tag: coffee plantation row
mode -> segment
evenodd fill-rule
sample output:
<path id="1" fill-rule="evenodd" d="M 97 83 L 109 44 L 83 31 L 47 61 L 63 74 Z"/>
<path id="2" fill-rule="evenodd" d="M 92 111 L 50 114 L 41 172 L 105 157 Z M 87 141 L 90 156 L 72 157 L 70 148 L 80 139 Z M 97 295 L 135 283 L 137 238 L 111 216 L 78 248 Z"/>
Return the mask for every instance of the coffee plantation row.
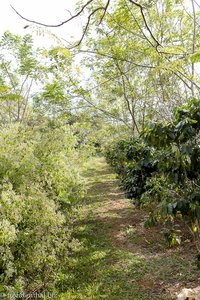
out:
<path id="1" fill-rule="evenodd" d="M 174 111 L 173 121 L 165 124 L 156 122 L 148 124 L 138 138 L 132 138 L 128 140 L 122 140 L 113 145 L 106 153 L 107 160 L 115 169 L 119 176 L 122 188 L 125 190 L 128 197 L 134 200 L 136 205 L 150 208 L 149 216 L 144 225 L 151 226 L 161 221 L 165 224 L 166 220 L 172 224 L 171 230 L 168 237 L 170 245 L 175 244 L 177 238 L 173 226 L 174 220 L 178 216 L 185 219 L 192 227 L 194 232 L 197 231 L 200 214 L 200 148 L 199 144 L 200 140 L 200 101 L 195 99 L 187 105 Z"/>

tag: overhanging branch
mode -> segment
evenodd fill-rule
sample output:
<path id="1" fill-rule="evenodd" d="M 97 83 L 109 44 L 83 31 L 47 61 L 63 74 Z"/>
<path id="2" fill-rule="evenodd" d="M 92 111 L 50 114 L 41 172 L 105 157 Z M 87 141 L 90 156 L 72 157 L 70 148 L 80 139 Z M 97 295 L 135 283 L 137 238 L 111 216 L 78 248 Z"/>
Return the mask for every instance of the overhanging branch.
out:
<path id="1" fill-rule="evenodd" d="M 149 33 L 152 38 L 156 44 L 156 49 L 158 46 L 162 46 L 161 45 L 152 32 L 152 31 L 149 26 L 147 22 L 146 18 L 144 14 L 144 7 L 140 4 L 132 0 L 128 0 L 130 3 L 138 7 L 139 7 L 141 13 L 145 26 Z"/>
<path id="2" fill-rule="evenodd" d="M 86 4 L 82 6 L 82 7 L 76 14 L 71 16 L 71 17 L 64 21 L 60 23 L 56 24 L 47 24 L 33 20 L 30 19 L 23 16 L 11 5 L 11 7 L 15 12 L 18 16 L 19 16 L 24 20 L 28 22 L 43 26 L 48 27 L 59 27 L 71 21 L 77 17 L 82 14 L 82 13 L 88 5 L 94 1 L 95 0 L 89 0 Z"/>

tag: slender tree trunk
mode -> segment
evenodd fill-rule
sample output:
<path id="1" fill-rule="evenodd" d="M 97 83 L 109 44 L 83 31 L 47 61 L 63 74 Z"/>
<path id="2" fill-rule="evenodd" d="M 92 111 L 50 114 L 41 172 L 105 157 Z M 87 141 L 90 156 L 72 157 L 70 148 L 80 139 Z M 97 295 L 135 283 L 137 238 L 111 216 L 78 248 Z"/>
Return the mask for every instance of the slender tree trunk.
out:
<path id="1" fill-rule="evenodd" d="M 196 14 L 194 0 L 191 0 L 192 5 L 193 17 L 193 36 L 192 47 L 192 51 L 193 55 L 195 53 L 195 49 L 196 35 Z M 194 83 L 193 83 L 195 72 L 195 67 L 193 61 L 191 67 L 192 78 L 191 87 L 192 95 L 194 98 Z"/>

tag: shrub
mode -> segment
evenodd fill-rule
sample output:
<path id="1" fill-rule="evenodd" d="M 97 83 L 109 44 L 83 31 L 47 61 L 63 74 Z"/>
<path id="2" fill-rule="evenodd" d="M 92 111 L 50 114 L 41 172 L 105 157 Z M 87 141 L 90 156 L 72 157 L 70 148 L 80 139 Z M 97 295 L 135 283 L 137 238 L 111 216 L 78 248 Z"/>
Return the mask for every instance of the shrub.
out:
<path id="1" fill-rule="evenodd" d="M 121 185 L 124 190 L 128 192 L 127 196 L 131 198 L 136 198 L 138 201 L 146 189 L 146 181 L 149 176 L 156 171 L 157 162 L 154 158 L 153 151 L 149 146 L 140 139 L 133 139 L 133 138 L 127 141 L 121 141 L 116 144 L 113 148 L 106 153 L 107 161 L 114 167 L 116 171 L 119 175 L 121 181 Z"/>
<path id="2" fill-rule="evenodd" d="M 151 217 L 147 222 L 148 225 L 155 224 L 157 220 L 172 220 L 178 214 L 193 224 L 200 219 L 200 149 L 199 145 L 200 137 L 200 101 L 195 99 L 189 102 L 188 105 L 177 109 L 174 114 L 174 121 L 167 124 L 157 123 L 148 124 L 142 133 L 139 138 L 119 142 L 107 151 L 107 159 L 119 175 L 121 182 L 123 188 L 128 192 L 130 196 L 135 198 L 140 205 L 147 205 L 152 207 Z"/>
<path id="3" fill-rule="evenodd" d="M 165 187 L 165 191 L 163 194 L 163 188 L 155 190 L 152 194 L 153 198 L 151 199 L 157 198 L 162 202 L 161 209 L 161 214 L 164 210 L 166 215 L 176 215 L 178 211 L 185 217 L 193 221 L 198 219 L 200 216 L 198 212 L 200 201 L 199 197 L 200 189 L 199 181 L 200 169 L 199 170 L 200 160 L 199 135 L 200 129 L 200 101 L 196 100 L 192 100 L 188 105 L 176 110 L 174 116 L 174 122 L 166 125 L 156 123 L 148 126 L 143 134 L 143 137 L 146 142 L 155 149 L 157 157 L 159 159 L 157 176 L 156 179 L 162 176 L 164 180 L 163 186 Z"/>
<path id="4" fill-rule="evenodd" d="M 82 185 L 78 170 L 78 155 L 74 148 L 76 142 L 68 127 L 63 127 L 56 129 L 42 127 L 37 129 L 24 128 L 19 125 L 12 125 L 1 130 L 0 137 L 0 245 L 1 252 L 0 261 L 0 291 L 3 290 L 6 295 L 24 293 L 43 292 L 41 291 L 54 289 L 57 279 L 66 265 L 72 243 L 70 217 L 69 209 L 71 204 L 79 199 L 82 189 Z"/>

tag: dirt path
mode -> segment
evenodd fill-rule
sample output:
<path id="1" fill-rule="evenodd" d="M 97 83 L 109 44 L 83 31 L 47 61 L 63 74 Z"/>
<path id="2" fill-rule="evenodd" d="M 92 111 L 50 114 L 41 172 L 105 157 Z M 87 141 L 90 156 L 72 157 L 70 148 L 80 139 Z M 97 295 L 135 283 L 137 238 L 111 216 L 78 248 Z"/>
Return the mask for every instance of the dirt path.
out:
<path id="1" fill-rule="evenodd" d="M 193 251 L 187 244 L 187 255 L 184 247 L 180 246 L 172 249 L 168 248 L 160 233 L 160 228 L 155 228 L 150 230 L 144 228 L 143 224 L 147 214 L 144 210 L 136 209 L 130 200 L 126 199 L 120 190 L 115 175 L 105 162 L 104 159 L 99 158 L 92 161 L 85 175 L 88 181 L 88 193 L 85 205 L 81 208 L 79 218 L 76 225 L 76 236 L 81 242 L 81 246 L 76 255 L 76 260 L 72 267 L 74 274 L 74 279 L 70 287 L 73 291 L 67 298 L 65 293 L 65 299 L 85 299 L 134 300 L 161 300 L 173 299 L 173 295 L 183 287 L 199 285 L 198 278 L 199 272 L 192 263 L 193 259 Z"/>

